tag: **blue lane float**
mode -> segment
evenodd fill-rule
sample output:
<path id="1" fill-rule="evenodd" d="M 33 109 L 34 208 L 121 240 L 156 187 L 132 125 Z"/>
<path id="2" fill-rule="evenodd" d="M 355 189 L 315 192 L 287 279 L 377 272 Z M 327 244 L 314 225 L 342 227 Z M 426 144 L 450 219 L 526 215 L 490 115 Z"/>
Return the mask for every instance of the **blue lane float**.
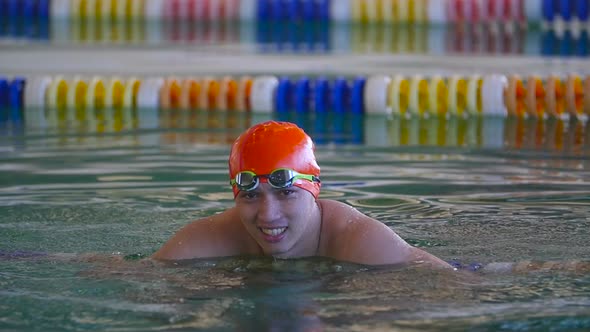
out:
<path id="1" fill-rule="evenodd" d="M 311 97 L 310 88 L 310 80 L 306 77 L 302 77 L 296 82 L 295 89 L 294 97 L 295 101 L 295 111 L 299 113 L 306 113 L 310 112 L 310 95 Z"/>
<path id="2" fill-rule="evenodd" d="M 35 20 L 37 19 L 38 15 L 37 1 L 33 0 L 22 0 L 23 6 L 22 12 L 23 17 L 27 23 L 31 23 Z"/>
<path id="3" fill-rule="evenodd" d="M 572 0 L 563 0 L 558 2 L 559 10 L 559 11 L 561 18 L 567 22 L 571 21 L 572 18 L 573 2 Z"/>
<path id="4" fill-rule="evenodd" d="M 286 7 L 282 0 L 270 0 L 270 19 L 276 21 L 281 21 L 285 20 L 288 16 L 288 12 L 287 12 L 288 4 Z"/>
<path id="5" fill-rule="evenodd" d="M 292 1 L 288 1 L 287 8 L 287 16 L 286 14 L 287 19 L 291 20 L 292 21 L 299 21 L 302 19 L 301 6 L 300 7 L 298 1 L 290 0 Z"/>
<path id="6" fill-rule="evenodd" d="M 310 21 L 319 19 L 319 17 L 315 15 L 319 13 L 318 12 L 316 8 L 316 1 L 303 1 L 302 4 L 302 17 L 304 21 Z"/>
<path id="7" fill-rule="evenodd" d="M 50 0 L 2 0 L 0 3 L 0 36 L 8 36 L 13 38 L 44 39 L 49 39 Z"/>
<path id="8" fill-rule="evenodd" d="M 45 21 L 50 19 L 50 0 L 38 0 L 37 4 L 38 4 L 37 8 L 37 12 L 38 18 Z"/>
<path id="9" fill-rule="evenodd" d="M 33 0 L 23 0 L 22 17 L 22 22 L 23 28 L 22 35 L 28 38 L 35 39 L 37 38 L 39 28 L 38 27 L 41 21 L 38 17 L 37 1 Z"/>
<path id="10" fill-rule="evenodd" d="M 354 80 L 351 93 L 351 112 L 355 114 L 362 114 L 364 110 L 364 89 L 366 81 L 366 78 L 362 77 L 359 77 Z"/>
<path id="11" fill-rule="evenodd" d="M 555 16 L 556 6 L 555 7 L 556 1 L 554 0 L 542 0 L 542 15 L 545 21 L 551 22 L 554 20 Z"/>
<path id="12" fill-rule="evenodd" d="M 10 106 L 10 87 L 8 79 L 4 77 L 0 77 L 0 107 L 5 108 L 11 107 Z"/>
<path id="13" fill-rule="evenodd" d="M 316 79 L 314 91 L 314 104 L 316 113 L 320 114 L 327 113 L 330 109 L 330 85 L 329 81 L 325 78 L 319 77 L 321 78 Z"/>
<path id="14" fill-rule="evenodd" d="M 575 10 L 578 18 L 581 22 L 586 23 L 587 23 L 589 15 L 589 13 L 590 1 L 586 0 L 576 0 L 575 6 Z"/>
<path id="15" fill-rule="evenodd" d="M 364 93 L 366 78 L 362 77 L 355 78 L 351 83 L 345 78 L 337 78 L 332 81 L 323 77 L 315 78 L 302 77 L 295 79 L 288 77 L 283 77 L 279 79 L 275 95 L 274 110 L 279 113 L 285 113 L 293 111 L 297 113 L 329 113 L 344 114 L 348 113 L 363 114 L 365 107 Z"/>
<path id="16" fill-rule="evenodd" d="M 588 57 L 590 54 L 589 50 L 590 44 L 590 37 L 588 31 L 582 31 L 579 40 L 586 40 L 586 42 L 584 43 L 577 42 L 573 44 L 576 46 L 574 48 L 575 55 L 582 57 Z"/>
<path id="17" fill-rule="evenodd" d="M 329 9 L 330 11 L 329 5 L 326 6 L 327 0 L 317 0 L 313 1 L 301 0 L 300 3 L 302 15 L 302 20 L 308 23 L 323 21 L 327 23 L 330 18 Z"/>
<path id="18" fill-rule="evenodd" d="M 330 10 L 331 3 L 330 2 L 335 0 L 322 0 L 317 5 L 316 12 L 318 16 L 319 20 L 326 22 L 330 20 L 331 15 Z"/>
<path id="19" fill-rule="evenodd" d="M 327 21 L 330 17 L 330 0 L 324 0 L 258 0 L 257 5 L 256 16 L 257 20 L 291 21 L 294 22 L 309 22 L 321 20 Z"/>
<path id="20" fill-rule="evenodd" d="M 271 5 L 269 1 L 267 0 L 258 0 L 257 3 L 257 10 L 256 14 L 258 20 L 269 20 L 271 17 Z"/>
<path id="21" fill-rule="evenodd" d="M 4 19 L 7 18 L 8 14 L 8 1 L 4 0 L 0 0 L 0 19 Z M 0 22 L 2 22 L 1 20 Z"/>
<path id="22" fill-rule="evenodd" d="M 540 54 L 543 56 L 555 56 L 568 57 L 572 56 L 587 57 L 590 55 L 588 51 L 590 44 L 590 37 L 587 31 L 584 30 L 579 32 L 577 36 L 570 31 L 564 31 L 562 35 L 558 37 L 554 30 L 543 31 L 540 43 Z"/>
<path id="23" fill-rule="evenodd" d="M 292 89 L 293 91 L 292 84 L 290 78 L 280 78 L 278 84 L 276 94 L 276 103 L 275 110 L 280 113 L 289 112 L 292 108 Z"/>
<path id="24" fill-rule="evenodd" d="M 14 78 L 10 84 L 9 91 L 9 98 L 11 113 L 11 117 L 12 121 L 18 122 L 22 121 L 22 114 L 24 103 L 24 99 L 25 79 L 18 77 L 19 78 Z"/>
<path id="25" fill-rule="evenodd" d="M 562 56 L 574 55 L 574 38 L 571 32 L 572 31 L 565 31 L 563 37 L 558 45 L 559 45 L 558 51 L 557 53 Z"/>
<path id="26" fill-rule="evenodd" d="M 0 123 L 2 123 L 8 121 L 10 109 L 9 108 L 9 84 L 7 79 L 2 77 L 0 77 Z"/>
<path id="27" fill-rule="evenodd" d="M 21 0 L 8 0 L 7 9 L 8 16 L 14 19 L 20 19 L 22 18 L 23 6 L 25 1 Z"/>
<path id="28" fill-rule="evenodd" d="M 351 96 L 350 85 L 349 87 L 348 81 L 344 78 L 337 78 L 334 83 L 333 90 L 333 108 L 334 112 L 339 114 L 346 113 L 350 110 Z"/>

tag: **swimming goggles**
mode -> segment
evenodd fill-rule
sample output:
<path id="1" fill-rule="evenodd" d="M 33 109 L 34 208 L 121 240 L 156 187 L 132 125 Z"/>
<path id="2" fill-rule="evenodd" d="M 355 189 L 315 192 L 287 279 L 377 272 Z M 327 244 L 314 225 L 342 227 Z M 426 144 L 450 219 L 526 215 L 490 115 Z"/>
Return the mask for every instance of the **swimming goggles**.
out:
<path id="1" fill-rule="evenodd" d="M 290 169 L 283 168 L 277 169 L 266 175 L 258 175 L 250 171 L 243 171 L 237 174 L 234 179 L 229 180 L 232 186 L 236 185 L 239 190 L 246 191 L 250 191 L 256 189 L 260 182 L 259 178 L 266 178 L 269 184 L 273 187 L 278 189 L 287 188 L 293 185 L 296 180 L 301 179 L 307 180 L 311 182 L 315 182 L 320 183 L 320 178 L 313 175 L 302 174 Z"/>

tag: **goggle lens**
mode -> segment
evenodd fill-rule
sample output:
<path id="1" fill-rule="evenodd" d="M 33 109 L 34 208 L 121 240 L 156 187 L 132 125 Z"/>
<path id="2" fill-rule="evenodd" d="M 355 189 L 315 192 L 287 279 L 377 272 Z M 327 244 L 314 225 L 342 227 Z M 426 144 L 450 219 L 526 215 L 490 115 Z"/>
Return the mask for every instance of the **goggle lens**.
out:
<path id="1" fill-rule="evenodd" d="M 258 183 L 258 179 L 256 175 L 254 173 L 250 172 L 242 172 L 237 174 L 235 179 L 235 183 L 241 191 L 242 190 L 246 190 L 246 191 L 255 189 L 257 187 Z"/>
<path id="2" fill-rule="evenodd" d="M 278 188 L 283 188 L 291 186 L 294 178 L 298 173 L 287 169 L 280 169 L 282 170 L 277 170 L 271 173 L 268 177 L 268 181 L 273 187 Z"/>
<path id="3" fill-rule="evenodd" d="M 257 175 L 252 172 L 246 171 L 238 173 L 235 178 L 230 181 L 231 186 L 236 185 L 239 190 L 248 191 L 256 189 L 259 183 L 259 177 L 266 178 L 271 186 L 278 189 L 291 187 L 296 179 L 304 179 L 313 182 L 320 182 L 319 178 L 313 175 L 301 174 L 293 170 L 287 169 L 278 169 L 267 175 Z"/>

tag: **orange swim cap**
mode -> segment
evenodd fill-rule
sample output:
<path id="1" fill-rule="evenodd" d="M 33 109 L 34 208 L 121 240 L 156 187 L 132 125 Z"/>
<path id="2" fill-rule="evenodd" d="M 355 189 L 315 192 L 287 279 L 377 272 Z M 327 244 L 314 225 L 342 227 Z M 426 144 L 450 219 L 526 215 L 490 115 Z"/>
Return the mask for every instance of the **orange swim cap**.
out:
<path id="1" fill-rule="evenodd" d="M 285 122 L 268 121 L 253 126 L 237 138 L 232 146 L 229 159 L 229 170 L 231 179 L 235 178 L 236 174 L 243 171 L 250 171 L 260 175 L 269 174 L 273 171 L 280 168 L 288 168 L 303 174 L 313 175 L 319 178 L 320 168 L 317 163 L 314 153 L 314 144 L 310 137 L 300 128 L 293 123 Z M 298 179 L 293 185 L 308 191 L 317 199 L 321 184 L 302 179 Z M 240 191 L 237 187 L 233 185 L 234 197 Z"/>

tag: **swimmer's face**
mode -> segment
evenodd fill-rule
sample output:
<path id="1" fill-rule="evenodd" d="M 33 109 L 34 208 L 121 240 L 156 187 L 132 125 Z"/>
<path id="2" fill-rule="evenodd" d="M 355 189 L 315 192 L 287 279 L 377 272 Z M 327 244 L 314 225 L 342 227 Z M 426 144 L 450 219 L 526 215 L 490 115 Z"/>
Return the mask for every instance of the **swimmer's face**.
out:
<path id="1" fill-rule="evenodd" d="M 317 243 L 317 238 L 312 233 L 312 225 L 314 213 L 317 204 L 314 197 L 306 190 L 293 186 L 281 189 L 273 188 L 267 183 L 262 183 L 253 191 L 241 191 L 236 195 L 235 203 L 242 223 L 247 231 L 262 249 L 265 255 L 270 255 L 281 258 L 289 258 L 301 256 L 303 251 L 307 250 L 312 243 Z"/>

